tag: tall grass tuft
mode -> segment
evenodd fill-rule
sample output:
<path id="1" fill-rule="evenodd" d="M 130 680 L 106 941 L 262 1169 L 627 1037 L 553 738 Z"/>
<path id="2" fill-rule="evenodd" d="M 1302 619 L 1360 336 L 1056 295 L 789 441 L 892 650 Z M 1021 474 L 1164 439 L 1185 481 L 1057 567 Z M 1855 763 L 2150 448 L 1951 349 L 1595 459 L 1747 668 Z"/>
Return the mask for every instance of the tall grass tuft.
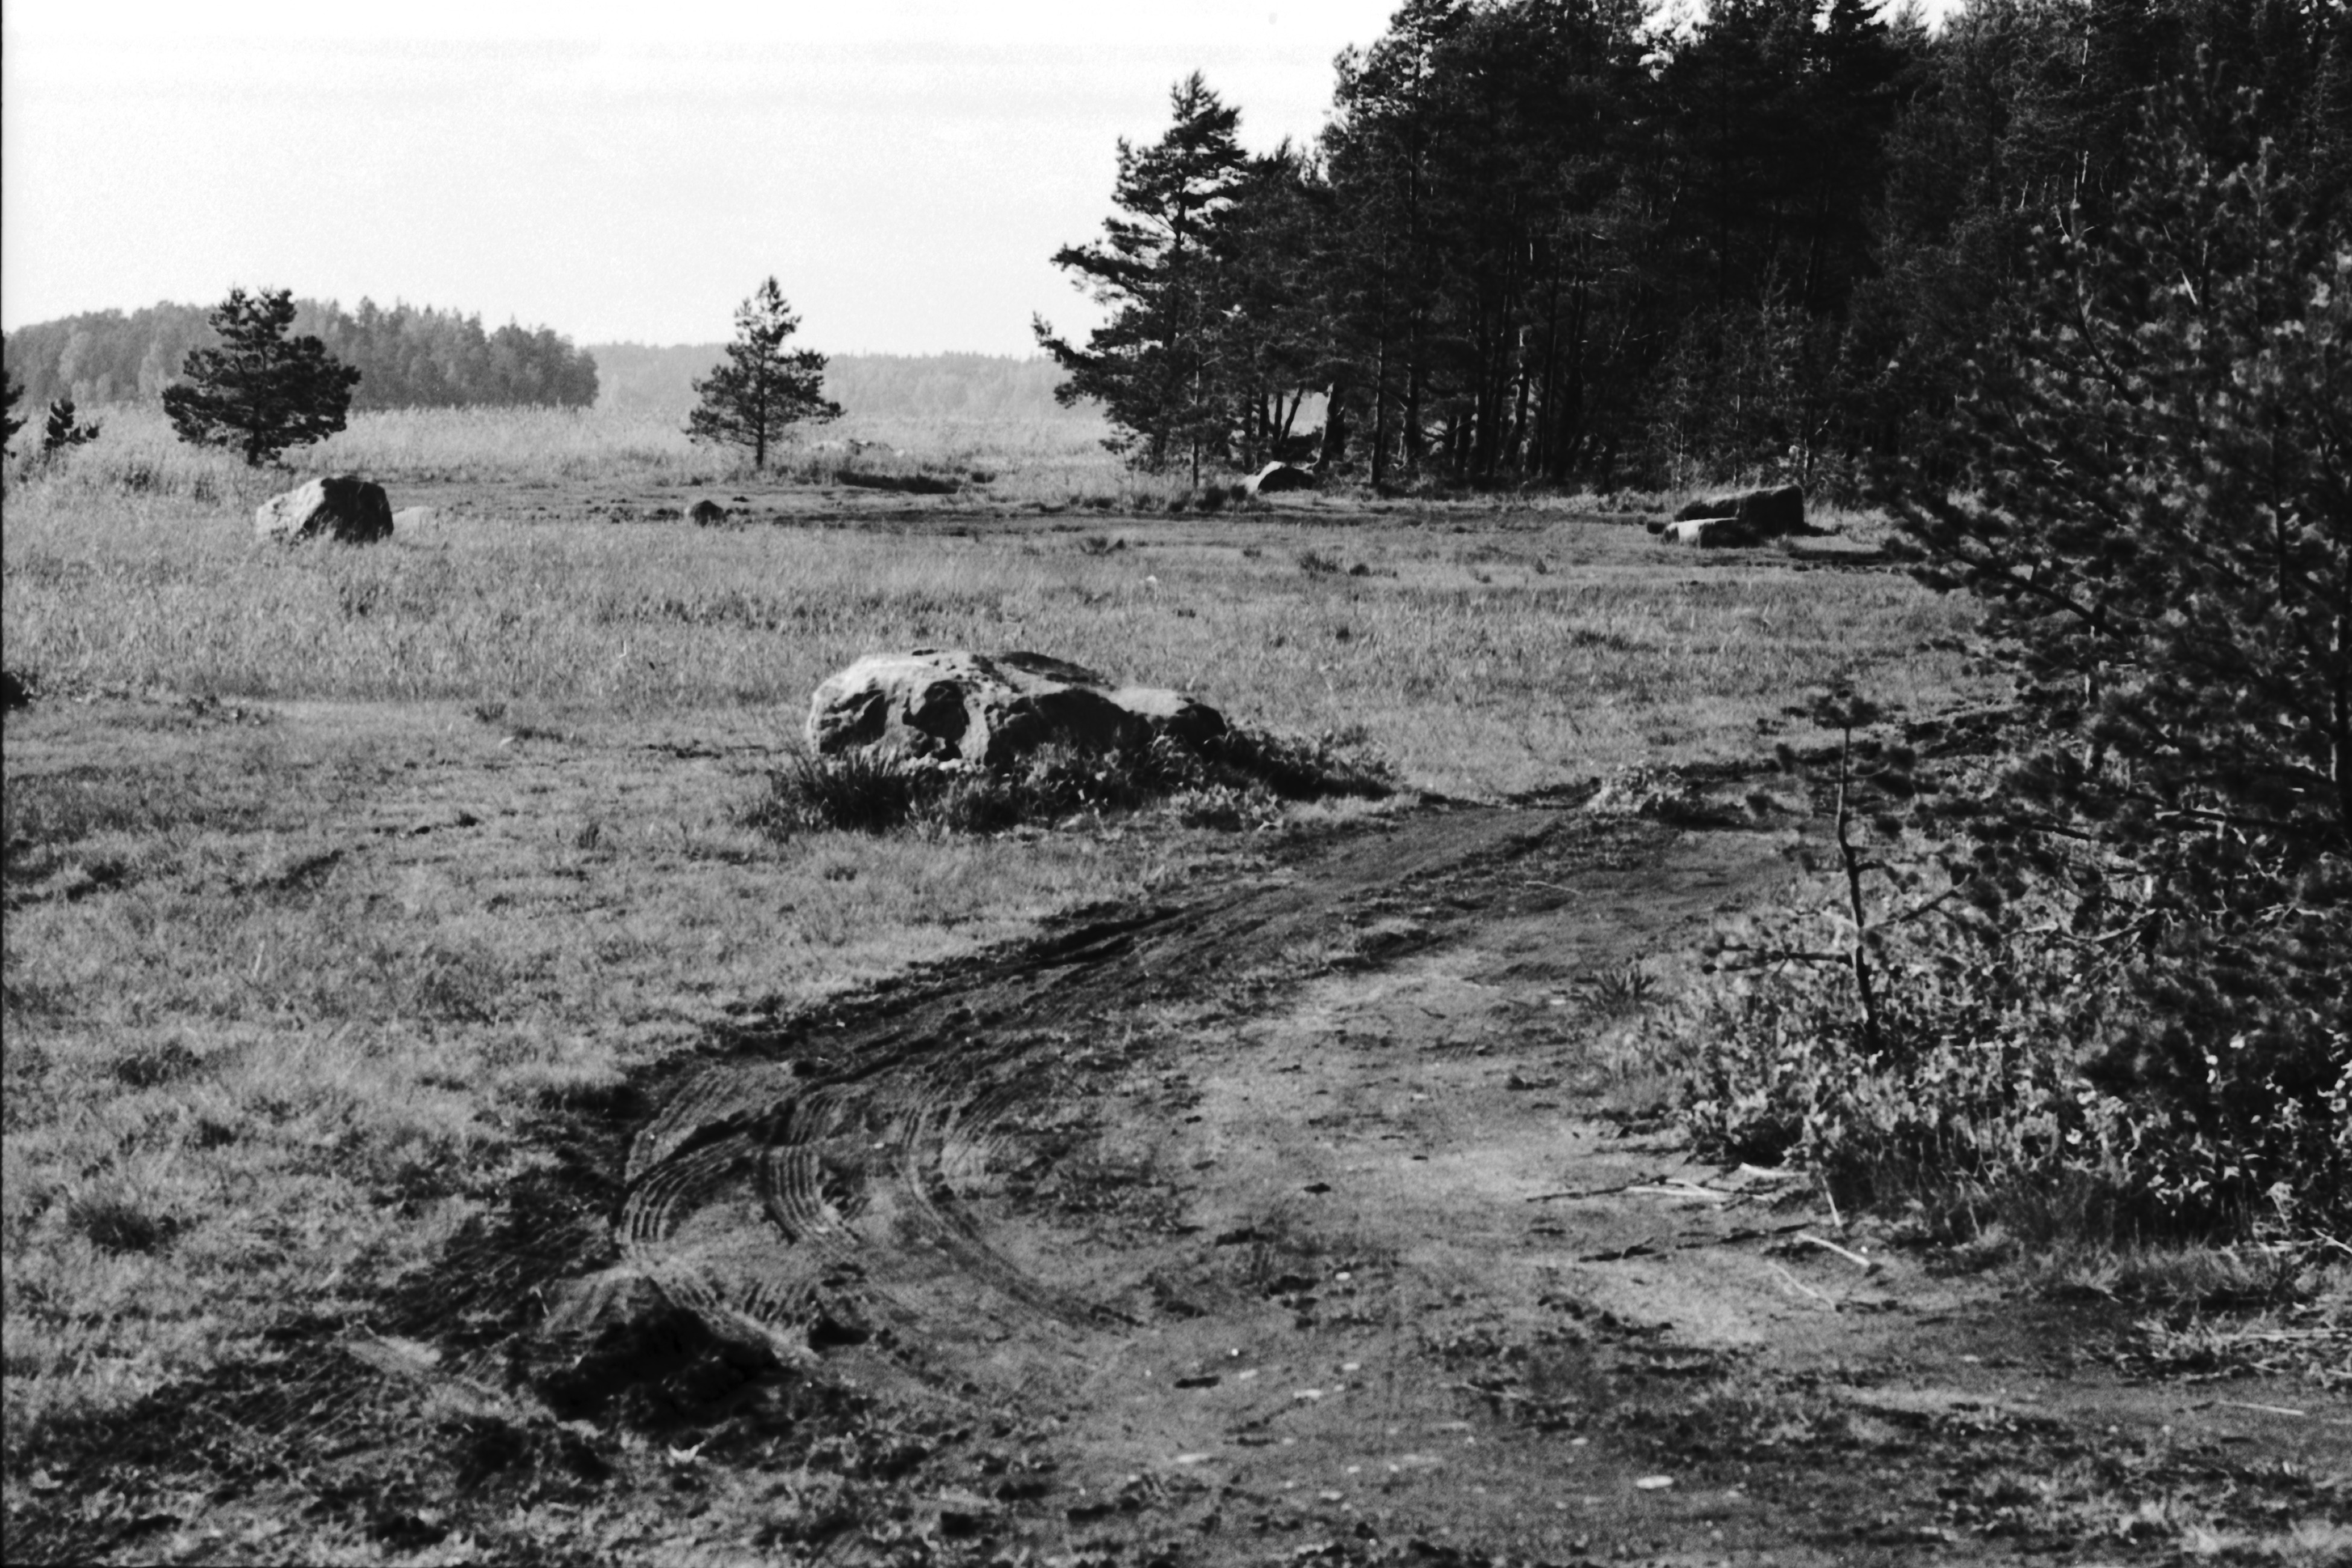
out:
<path id="1" fill-rule="evenodd" d="M 1330 735 L 1313 740 L 1237 731 L 1193 749 L 1165 736 L 1106 751 L 1045 746 L 1011 766 L 996 769 L 864 749 L 830 756 L 800 755 L 770 773 L 765 790 L 745 813 L 745 825 L 780 841 L 804 832 L 831 830 L 879 834 L 905 829 L 955 834 L 990 834 L 1024 824 L 1134 812 L 1172 803 L 1187 823 L 1231 827 L 1274 816 L 1276 803 L 1340 796 L 1377 798 L 1393 792 L 1392 777 L 1385 764 L 1361 750 L 1360 741 Z"/>
<path id="2" fill-rule="evenodd" d="M 836 756 L 797 755 L 770 775 L 767 791 L 746 816 L 746 824 L 781 841 L 799 832 L 830 828 L 878 835 L 901 827 L 942 794 L 949 781 L 940 767 L 929 761 L 863 749 Z"/>

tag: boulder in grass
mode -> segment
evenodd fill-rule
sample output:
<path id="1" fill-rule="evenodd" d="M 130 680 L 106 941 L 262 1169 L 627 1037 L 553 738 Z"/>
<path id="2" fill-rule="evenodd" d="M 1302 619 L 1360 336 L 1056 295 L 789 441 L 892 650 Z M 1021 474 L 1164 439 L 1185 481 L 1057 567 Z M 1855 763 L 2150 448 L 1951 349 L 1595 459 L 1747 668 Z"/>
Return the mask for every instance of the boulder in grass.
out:
<path id="1" fill-rule="evenodd" d="M 1190 696 L 1171 689 L 1142 686 L 1121 686 L 1110 693 L 1110 700 L 1142 723 L 1153 736 L 1167 735 L 1193 752 L 1225 734 L 1228 726 L 1219 711 Z"/>
<path id="2" fill-rule="evenodd" d="M 410 531 L 425 526 L 435 519 L 436 511 L 434 508 L 419 506 L 403 509 L 393 513 L 393 524 L 394 532 Z"/>
<path id="3" fill-rule="evenodd" d="M 1780 487 L 1727 493 L 1693 500 L 1675 512 L 1675 521 L 1727 518 L 1736 519 L 1760 539 L 1807 533 L 1802 487 L 1792 484 Z"/>
<path id="4" fill-rule="evenodd" d="M 711 526 L 722 523 L 729 518 L 728 509 L 719 503 L 706 498 L 695 501 L 685 512 L 686 519 L 698 526 Z"/>
<path id="5" fill-rule="evenodd" d="M 1761 541 L 1754 529 L 1737 518 L 1722 517 L 1679 521 L 1665 524 L 1660 534 L 1661 542 L 1701 548 L 1735 548 L 1754 546 Z"/>
<path id="6" fill-rule="evenodd" d="M 352 475 L 320 478 L 266 501 L 256 510 L 256 536 L 287 542 L 320 539 L 349 543 L 373 543 L 390 537 L 394 530 L 394 514 L 383 487 Z"/>
<path id="7" fill-rule="evenodd" d="M 1092 670 L 1038 653 L 919 649 L 866 657 L 825 679 L 814 691 L 805 727 L 807 743 L 820 755 L 869 748 L 908 756 L 1002 768 L 1048 744 L 1091 752 L 1111 751 L 1164 735 L 1194 748 L 1225 733 L 1223 716 L 1189 696 L 1167 689 L 1118 686 Z"/>
<path id="8" fill-rule="evenodd" d="M 1250 495 L 1265 495 L 1315 488 L 1316 480 L 1313 474 L 1287 463 L 1271 462 L 1244 481 L 1244 488 Z"/>

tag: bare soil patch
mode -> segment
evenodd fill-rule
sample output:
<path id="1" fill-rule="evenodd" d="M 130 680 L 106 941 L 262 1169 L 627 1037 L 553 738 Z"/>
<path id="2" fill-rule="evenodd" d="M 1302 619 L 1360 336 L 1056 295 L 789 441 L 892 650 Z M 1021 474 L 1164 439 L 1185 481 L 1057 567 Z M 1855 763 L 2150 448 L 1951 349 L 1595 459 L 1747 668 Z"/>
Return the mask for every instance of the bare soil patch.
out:
<path id="1" fill-rule="evenodd" d="M 1782 875 L 1786 831 L 1691 831 L 1552 805 L 1429 806 L 1287 838 L 1271 857 L 1163 901 L 1067 916 L 1036 939 L 788 1014 L 751 1008 L 614 1089 L 550 1099 L 526 1135 L 555 1158 L 507 1182 L 430 1268 L 362 1282 L 356 1315 L 288 1319 L 265 1352 L 45 1434 L 7 1493 L 9 1561 L 761 1561 L 798 1555 L 848 1561 L 1391 1562 L 2166 1560 L 2193 1546 L 2317 1557 L 2352 1520 L 2352 1400 L 2273 1377 L 2162 1381 L 2122 1352 L 2127 1323 L 2112 1305 L 2023 1301 L 1844 1230 L 1795 1183 L 1693 1164 L 1655 1115 L 1656 1094 L 1611 1041 L 1714 913 L 1765 897 Z"/>

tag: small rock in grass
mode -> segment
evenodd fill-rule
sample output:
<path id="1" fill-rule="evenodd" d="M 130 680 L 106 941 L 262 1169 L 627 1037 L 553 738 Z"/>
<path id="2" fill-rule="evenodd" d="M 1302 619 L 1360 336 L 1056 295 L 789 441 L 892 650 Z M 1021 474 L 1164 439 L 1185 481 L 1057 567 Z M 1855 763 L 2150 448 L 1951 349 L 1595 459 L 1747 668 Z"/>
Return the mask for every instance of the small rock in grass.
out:
<path id="1" fill-rule="evenodd" d="M 1315 488 L 1316 480 L 1313 475 L 1294 466 L 1279 462 L 1270 462 L 1243 482 L 1241 489 L 1248 495 L 1265 495 Z"/>
<path id="2" fill-rule="evenodd" d="M 1804 516 L 1804 495 L 1801 486 L 1791 484 L 1778 487 L 1727 493 L 1694 500 L 1675 512 L 1676 522 L 1727 518 L 1736 520 L 1759 539 L 1808 532 Z"/>

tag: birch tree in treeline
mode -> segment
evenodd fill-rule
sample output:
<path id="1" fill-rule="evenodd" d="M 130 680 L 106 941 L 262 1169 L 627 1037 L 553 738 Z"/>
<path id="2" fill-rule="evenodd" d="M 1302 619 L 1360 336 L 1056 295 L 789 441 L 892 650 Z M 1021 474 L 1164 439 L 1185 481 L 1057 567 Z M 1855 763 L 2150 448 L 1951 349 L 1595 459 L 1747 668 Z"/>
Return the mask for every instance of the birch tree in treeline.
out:
<path id="1" fill-rule="evenodd" d="M 1100 399 L 1134 460 L 1149 468 L 1241 466 L 1286 456 L 1389 484 L 1659 486 L 1731 478 L 1798 479 L 1826 493 L 1859 489 L 1873 462 L 1940 453 L 2021 270 L 2031 230 L 2053 212 L 2077 206 L 2094 221 L 2132 171 L 2134 135 L 2158 89 L 2191 76 L 2255 90 L 2257 129 L 2314 178 L 2352 108 L 2352 52 L 2343 0 L 1969 0 L 1932 33 L 1916 14 L 1860 0 L 1716 0 L 1696 23 L 1664 30 L 1638 0 L 1406 0 L 1379 40 L 1339 58 L 1328 123 L 1314 144 L 1253 157 L 1240 144 L 1241 114 L 1197 76 L 1176 88 L 1168 131 L 1148 146 L 1124 142 L 1105 238 L 1055 257 L 1112 315 L 1082 344 L 1039 325 L 1040 342 L 1069 373 L 1065 397 Z"/>

